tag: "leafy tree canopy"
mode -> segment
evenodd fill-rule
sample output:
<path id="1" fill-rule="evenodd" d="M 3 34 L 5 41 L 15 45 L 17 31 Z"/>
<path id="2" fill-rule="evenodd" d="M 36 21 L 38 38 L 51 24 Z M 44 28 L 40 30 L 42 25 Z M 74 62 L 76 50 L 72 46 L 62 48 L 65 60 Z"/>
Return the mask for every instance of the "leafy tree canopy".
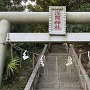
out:
<path id="1" fill-rule="evenodd" d="M 49 11 L 48 8 L 49 10 L 49 6 L 65 6 L 67 7 L 67 11 L 72 12 L 82 12 L 80 11 L 89 12 L 90 10 L 90 0 L 36 0 L 38 1 L 34 0 L 29 0 L 33 2 L 36 1 L 36 5 L 33 6 L 33 5 L 29 3 L 27 6 L 24 6 L 20 4 L 21 2 L 22 1 L 25 3 L 28 1 L 26 0 L 0 0 L 0 11 L 24 11 L 26 7 L 30 10 L 28 11 L 41 12 L 45 12 Z M 47 32 L 48 30 L 48 25 L 39 25 L 41 24 L 37 25 L 33 24 L 34 25 L 16 25 L 12 26 L 12 31 L 17 32 Z M 70 24 L 72 25 L 67 25 L 67 31 L 70 32 L 89 32 L 90 26 L 90 25 L 82 25 L 80 24 L 76 25 Z"/>

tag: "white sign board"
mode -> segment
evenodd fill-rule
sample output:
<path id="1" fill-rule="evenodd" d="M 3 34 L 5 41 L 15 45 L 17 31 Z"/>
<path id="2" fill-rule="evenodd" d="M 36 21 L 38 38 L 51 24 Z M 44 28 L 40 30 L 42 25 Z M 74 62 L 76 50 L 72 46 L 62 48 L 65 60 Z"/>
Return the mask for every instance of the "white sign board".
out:
<path id="1" fill-rule="evenodd" d="M 50 6 L 49 9 L 49 34 L 54 35 L 65 35 L 66 33 L 66 7 L 64 6 Z"/>

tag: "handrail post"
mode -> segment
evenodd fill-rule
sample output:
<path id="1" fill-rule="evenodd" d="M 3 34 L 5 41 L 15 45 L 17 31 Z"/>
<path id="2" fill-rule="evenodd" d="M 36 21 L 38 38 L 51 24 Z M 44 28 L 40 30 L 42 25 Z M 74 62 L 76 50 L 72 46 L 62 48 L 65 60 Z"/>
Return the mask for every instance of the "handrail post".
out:
<path id="1" fill-rule="evenodd" d="M 35 57 L 33 52 L 33 54 L 33 70 L 34 68 L 34 59 Z"/>
<path id="2" fill-rule="evenodd" d="M 79 73 L 79 77 L 80 83 L 82 88 L 84 88 L 83 78 L 82 73 L 79 66 L 80 66 L 81 62 L 81 54 L 79 54 L 78 67 Z"/>
<path id="3" fill-rule="evenodd" d="M 51 52 L 51 43 L 46 44 L 47 46 L 47 52 Z"/>
<path id="4" fill-rule="evenodd" d="M 65 45 L 65 48 L 68 54 L 70 47 L 69 48 L 68 43 L 64 43 L 63 45 Z"/>
<path id="5" fill-rule="evenodd" d="M 79 66 L 80 66 L 81 60 L 81 54 L 79 54 L 78 66 L 79 73 L 79 77 L 83 76 L 82 75 L 82 73 Z M 81 81 L 81 83 L 82 83 L 82 82 Z"/>

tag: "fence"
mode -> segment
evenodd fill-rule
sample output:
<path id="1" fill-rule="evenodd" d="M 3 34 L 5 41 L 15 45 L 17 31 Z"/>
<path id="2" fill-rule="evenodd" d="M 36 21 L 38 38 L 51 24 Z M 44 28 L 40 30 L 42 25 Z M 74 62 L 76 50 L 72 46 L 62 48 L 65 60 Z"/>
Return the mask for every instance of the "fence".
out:
<path id="1" fill-rule="evenodd" d="M 73 46 L 74 45 L 70 45 L 69 52 L 70 55 L 73 59 L 73 64 L 75 65 L 77 72 L 79 76 L 81 87 L 85 90 L 90 90 L 90 81 L 89 77 L 86 72 L 81 62 L 81 55 L 83 54 L 79 54 L 79 56 L 77 55 Z"/>
<path id="2" fill-rule="evenodd" d="M 38 80 L 42 71 L 42 66 L 40 65 L 40 61 L 41 57 L 45 55 L 46 54 L 48 49 L 48 45 L 46 44 L 40 56 L 39 57 L 38 61 L 29 79 L 25 88 L 23 89 L 26 90 L 35 90 Z"/>

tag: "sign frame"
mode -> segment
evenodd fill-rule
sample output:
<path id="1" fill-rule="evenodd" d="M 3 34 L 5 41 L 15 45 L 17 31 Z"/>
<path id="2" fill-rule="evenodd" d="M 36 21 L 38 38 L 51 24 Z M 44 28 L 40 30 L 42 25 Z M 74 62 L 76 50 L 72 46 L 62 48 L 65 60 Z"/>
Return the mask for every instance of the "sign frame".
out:
<path id="1" fill-rule="evenodd" d="M 50 35 L 66 35 L 66 6 L 49 6 L 49 33 Z M 59 19 L 55 18 L 56 13 L 58 17 L 58 15 L 60 14 Z M 59 12 L 59 14 L 55 12 Z M 57 22 L 56 24 L 54 23 Z M 58 24 L 58 22 L 60 23 Z M 57 27 L 59 27 L 57 28 Z M 55 20 L 56 20 L 56 21 Z M 54 21 L 55 21 L 55 22 Z M 56 25 L 56 26 L 55 25 Z M 55 26 L 55 27 L 54 27 Z"/>

